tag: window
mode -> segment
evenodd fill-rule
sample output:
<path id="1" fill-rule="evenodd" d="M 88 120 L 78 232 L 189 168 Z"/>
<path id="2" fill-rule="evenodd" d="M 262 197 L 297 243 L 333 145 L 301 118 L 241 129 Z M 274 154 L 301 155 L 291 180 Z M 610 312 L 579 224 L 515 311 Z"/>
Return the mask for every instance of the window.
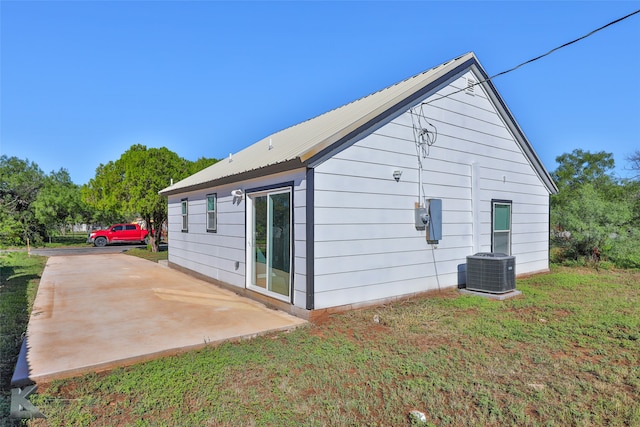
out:
<path id="1" fill-rule="evenodd" d="M 186 199 L 182 199 L 181 204 L 182 227 L 182 232 L 187 232 L 188 230 L 188 200 Z"/>
<path id="2" fill-rule="evenodd" d="M 492 201 L 492 208 L 493 212 L 492 219 L 493 226 L 492 241 L 492 252 L 504 253 L 511 256 L 511 201 Z"/>
<path id="3" fill-rule="evenodd" d="M 216 214 L 217 210 L 217 198 L 216 194 L 208 194 L 207 197 L 207 215 L 206 222 L 207 220 L 206 226 L 208 232 L 217 232 L 217 218 Z"/>

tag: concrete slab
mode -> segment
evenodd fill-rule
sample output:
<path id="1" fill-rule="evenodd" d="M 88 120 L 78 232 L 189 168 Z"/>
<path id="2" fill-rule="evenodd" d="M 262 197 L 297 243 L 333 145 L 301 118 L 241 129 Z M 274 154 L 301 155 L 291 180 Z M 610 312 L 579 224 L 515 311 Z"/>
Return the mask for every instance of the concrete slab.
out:
<path id="1" fill-rule="evenodd" d="M 26 340 L 12 382 L 16 386 L 113 368 L 230 340 L 243 339 L 276 330 L 289 330 L 307 322 L 284 312 L 271 309 L 259 303 L 167 267 L 135 257 L 121 254 L 103 255 L 63 256 L 49 258 L 42 276 L 27 330 Z"/>
<path id="2" fill-rule="evenodd" d="M 490 299 L 500 300 L 504 300 L 518 296 L 523 293 L 520 291 L 515 289 L 511 291 L 504 293 L 498 294 L 476 291 L 470 290 L 462 288 L 464 289 L 459 289 L 459 292 L 464 294 L 478 296 Z"/>

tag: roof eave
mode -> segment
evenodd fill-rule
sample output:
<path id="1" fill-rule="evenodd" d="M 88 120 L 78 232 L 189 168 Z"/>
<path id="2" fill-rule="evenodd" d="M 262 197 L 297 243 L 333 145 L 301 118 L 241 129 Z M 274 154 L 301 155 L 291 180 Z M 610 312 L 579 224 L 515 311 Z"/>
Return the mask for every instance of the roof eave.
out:
<path id="1" fill-rule="evenodd" d="M 188 186 L 179 186 L 181 187 L 172 186 L 165 188 L 158 193 L 163 196 L 170 196 L 217 187 L 251 179 L 259 178 L 268 175 L 291 171 L 305 167 L 298 157 L 293 159 L 244 172 L 232 175 L 225 176 L 220 178 L 199 183 Z"/>

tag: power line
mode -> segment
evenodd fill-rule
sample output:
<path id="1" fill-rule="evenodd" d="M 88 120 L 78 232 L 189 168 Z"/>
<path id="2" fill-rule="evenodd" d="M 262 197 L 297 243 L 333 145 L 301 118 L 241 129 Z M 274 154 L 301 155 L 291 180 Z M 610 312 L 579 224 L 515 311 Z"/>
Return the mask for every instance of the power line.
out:
<path id="1" fill-rule="evenodd" d="M 475 86 L 490 81 L 495 78 L 517 70 L 523 66 L 541 59 L 549 55 L 558 50 L 573 44 L 586 38 L 604 29 L 620 22 L 636 14 L 640 13 L 640 9 L 608 23 L 580 37 L 556 47 L 543 54 L 528 60 L 509 69 L 498 73 L 485 79 L 475 83 L 471 86 Z M 466 90 L 470 87 L 468 86 L 451 93 L 423 103 L 426 104 L 442 99 Z"/>
<path id="2" fill-rule="evenodd" d="M 543 58 L 560 49 L 568 46 L 586 38 L 606 28 L 624 20 L 636 14 L 640 13 L 640 9 L 639 9 L 621 18 L 615 20 L 590 32 L 589 33 L 569 42 L 563 44 L 551 50 L 546 53 L 534 58 L 524 62 L 510 69 L 491 76 L 488 80 L 490 80 L 494 78 L 508 73 L 514 71 L 519 68 L 525 65 L 533 62 Z"/>

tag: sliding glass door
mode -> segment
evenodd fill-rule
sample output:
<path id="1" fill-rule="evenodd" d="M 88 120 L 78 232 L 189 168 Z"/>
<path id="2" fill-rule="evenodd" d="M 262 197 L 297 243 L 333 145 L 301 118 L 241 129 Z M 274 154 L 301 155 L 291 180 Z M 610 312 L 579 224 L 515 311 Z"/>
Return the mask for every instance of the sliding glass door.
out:
<path id="1" fill-rule="evenodd" d="M 247 230 L 248 242 L 248 260 L 247 264 L 251 268 L 247 277 L 247 286 L 281 299 L 289 300 L 291 285 L 291 191 L 287 189 L 281 189 L 268 192 L 248 194 Z"/>

